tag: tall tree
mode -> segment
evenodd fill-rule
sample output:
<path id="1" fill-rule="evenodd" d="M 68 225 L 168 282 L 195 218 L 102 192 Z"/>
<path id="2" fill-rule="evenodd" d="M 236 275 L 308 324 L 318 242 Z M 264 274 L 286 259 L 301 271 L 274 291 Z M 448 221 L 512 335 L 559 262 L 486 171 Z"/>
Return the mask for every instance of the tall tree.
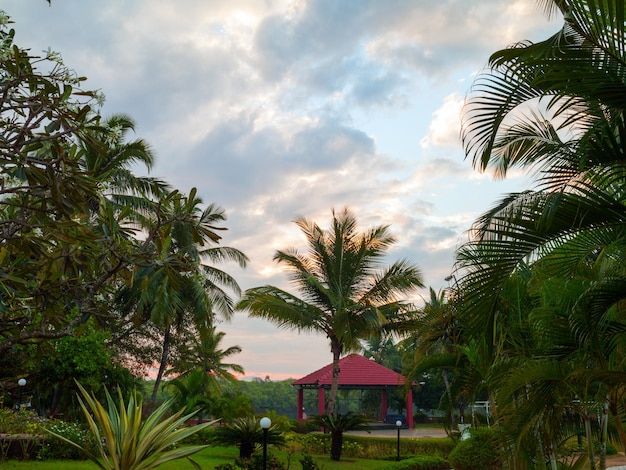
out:
<path id="1" fill-rule="evenodd" d="M 290 281 L 303 296 L 299 297 L 274 286 L 265 286 L 246 290 L 237 308 L 248 311 L 250 316 L 264 318 L 284 328 L 325 334 L 329 341 L 333 362 L 332 382 L 326 413 L 334 413 L 338 387 L 339 369 L 339 360 L 342 354 L 361 349 L 360 341 L 392 329 L 395 322 L 409 310 L 409 305 L 402 297 L 423 286 L 420 270 L 406 260 L 398 261 L 385 268 L 382 267 L 383 257 L 396 240 L 390 233 L 388 226 L 377 226 L 361 233 L 357 231 L 357 221 L 347 208 L 337 214 L 333 209 L 331 227 L 325 231 L 312 221 L 304 218 L 297 219 L 296 223 L 306 237 L 308 252 L 304 255 L 294 248 L 276 252 L 274 260 L 287 267 Z"/>
<path id="2" fill-rule="evenodd" d="M 190 319 L 199 330 L 210 327 L 216 313 L 228 319 L 232 315 L 234 304 L 230 294 L 239 295 L 240 289 L 234 278 L 211 264 L 226 261 L 234 261 L 244 268 L 248 258 L 236 248 L 216 246 L 221 238 L 216 232 L 225 229 L 217 224 L 225 220 L 224 210 L 214 205 L 210 205 L 204 209 L 200 208 L 201 202 L 193 188 L 188 197 L 174 191 L 159 201 L 160 208 L 173 222 L 161 229 L 153 239 L 153 248 L 157 255 L 153 261 L 137 268 L 132 286 L 120 290 L 118 299 L 122 309 L 130 313 L 129 329 L 134 324 L 150 321 L 161 330 L 163 337 L 159 366 L 152 396 L 154 402 L 162 378 L 167 369 L 173 330 L 185 326 L 185 319 Z"/>
<path id="3" fill-rule="evenodd" d="M 204 385 L 205 393 L 219 393 L 221 389 L 221 384 L 225 382 L 236 383 L 238 379 L 235 374 L 244 374 L 244 368 L 238 364 L 227 361 L 233 356 L 241 352 L 241 347 L 235 345 L 223 349 L 221 345 L 225 332 L 217 331 L 214 326 L 199 328 L 193 328 L 187 329 L 175 351 L 175 356 L 172 360 L 172 367 L 167 371 L 167 375 L 173 374 L 179 378 L 183 378 L 197 371 L 204 375 Z"/>
<path id="4" fill-rule="evenodd" d="M 529 396 L 528 387 L 550 387 L 550 394 L 543 394 L 544 404 L 554 409 L 541 408 L 540 423 L 549 423 L 544 435 L 553 443 L 560 410 L 574 397 L 564 393 L 569 389 L 581 392 L 572 384 L 585 384 L 584 397 L 595 395 L 590 388 L 601 385 L 619 396 L 624 390 L 620 368 L 623 353 L 618 346 L 624 330 L 623 309 L 626 280 L 623 262 L 606 263 L 602 260 L 623 260 L 626 252 L 626 192 L 626 118 L 626 21 L 624 0 L 545 0 L 541 2 L 549 13 L 560 12 L 564 18 L 564 28 L 548 40 L 534 44 L 525 41 L 491 56 L 489 69 L 477 79 L 467 100 L 462 139 L 468 156 L 480 171 L 493 170 L 497 176 L 505 177 L 512 168 L 523 168 L 534 173 L 536 185 L 533 190 L 508 195 L 476 221 L 473 239 L 459 250 L 457 255 L 464 316 L 471 335 L 481 335 L 488 330 L 492 352 L 501 346 L 506 318 L 500 315 L 500 301 L 507 282 L 525 263 L 542 264 L 544 282 L 551 277 L 561 277 L 560 287 L 583 281 L 587 287 L 574 292 L 563 318 L 554 314 L 544 323 L 543 340 L 549 326 L 560 325 L 559 335 L 552 329 L 554 343 L 536 350 L 504 383 L 507 388 L 516 383 L 519 397 Z M 562 363 L 537 363 L 541 353 L 554 355 L 558 351 Z M 533 382 L 521 383 L 524 369 Z M 589 364 L 604 364 L 602 372 Z"/>

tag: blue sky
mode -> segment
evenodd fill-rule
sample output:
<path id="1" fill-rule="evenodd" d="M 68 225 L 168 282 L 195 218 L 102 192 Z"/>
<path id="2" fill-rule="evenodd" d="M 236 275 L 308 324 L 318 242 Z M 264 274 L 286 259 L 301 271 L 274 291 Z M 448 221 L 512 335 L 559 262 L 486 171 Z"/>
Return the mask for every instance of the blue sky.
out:
<path id="1" fill-rule="evenodd" d="M 492 52 L 522 40 L 540 41 L 559 29 L 560 18 L 547 19 L 534 0 L 201 0 L 112 0 L 53 0 L 50 7 L 44 0 L 4 0 L 1 6 L 15 23 L 17 44 L 37 54 L 49 48 L 61 53 L 67 65 L 88 79 L 84 88 L 101 89 L 107 99 L 102 114 L 127 113 L 137 121 L 137 136 L 146 139 L 156 151 L 157 163 L 151 175 L 162 177 L 184 192 L 196 186 L 202 199 L 224 207 L 228 215 L 224 244 L 243 250 L 251 259 L 248 269 L 229 268 L 244 289 L 268 283 L 287 288 L 285 276 L 272 260 L 275 250 L 303 246 L 303 239 L 292 221 L 301 215 L 326 226 L 333 208 L 351 207 L 362 227 L 388 223 L 399 240 L 389 259 L 407 258 L 422 268 L 426 285 L 441 289 L 454 264 L 454 249 L 464 241 L 472 221 L 504 193 L 527 187 L 523 174 L 501 182 L 475 172 L 464 156 L 459 139 L 460 113 L 465 94 Z M 236 359 L 250 376 L 299 377 L 331 362 L 326 338 L 285 331 L 241 313 L 220 327 L 227 333 L 223 346 L 240 345 L 244 350 Z"/>

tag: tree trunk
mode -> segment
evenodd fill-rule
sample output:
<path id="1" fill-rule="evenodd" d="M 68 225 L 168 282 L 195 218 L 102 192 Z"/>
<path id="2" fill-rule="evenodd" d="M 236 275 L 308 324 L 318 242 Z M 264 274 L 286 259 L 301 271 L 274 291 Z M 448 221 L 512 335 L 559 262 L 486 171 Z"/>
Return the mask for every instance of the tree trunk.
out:
<path id="1" fill-rule="evenodd" d="M 58 383 L 54 388 L 54 390 L 51 404 L 49 410 L 47 414 L 49 418 L 53 418 L 56 415 L 58 406 L 60 401 L 61 393 L 62 389 L 61 387 L 61 383 Z M 20 405 L 21 407 L 21 402 Z"/>
<path id="2" fill-rule="evenodd" d="M 163 376 L 166 368 L 168 359 L 170 343 L 171 335 L 171 326 L 168 325 L 165 331 L 163 343 L 162 355 L 158 372 L 156 378 L 152 393 L 151 400 L 152 404 L 156 401 L 157 393 Z"/>
<path id="3" fill-rule="evenodd" d="M 585 433 L 587 442 L 587 451 L 591 470 L 596 470 L 595 453 L 593 443 L 594 441 L 589 413 L 587 406 L 585 406 L 584 413 L 585 413 L 583 418 L 584 420 Z"/>
<path id="4" fill-rule="evenodd" d="M 451 429 L 454 429 L 456 422 L 454 412 L 454 404 L 452 396 L 451 388 L 446 369 L 441 369 L 442 378 L 444 383 L 447 396 L 448 397 L 449 407 L 451 411 L 450 416 L 450 425 Z"/>
<path id="5" fill-rule="evenodd" d="M 325 413 L 329 415 L 335 412 L 336 400 L 337 395 L 338 391 L 339 375 L 340 372 L 339 361 L 342 349 L 340 345 L 334 344 L 331 340 L 331 349 L 333 356 L 333 361 L 332 378 L 331 387 L 329 393 L 328 405 Z"/>
<path id="6" fill-rule="evenodd" d="M 611 396 L 610 409 L 611 413 L 614 418 L 616 428 L 620 441 L 622 445 L 623 449 L 626 449 L 626 432 L 624 428 L 623 424 L 619 415 L 618 407 L 617 396 L 616 390 L 612 388 L 611 392 Z"/>
<path id="7" fill-rule="evenodd" d="M 339 461 L 341 456 L 342 451 L 343 433 L 340 429 L 339 431 L 332 431 L 331 436 L 331 451 L 330 456 L 332 461 Z"/>
<path id="8" fill-rule="evenodd" d="M 601 424 L 600 435 L 599 470 L 606 470 L 606 448 L 608 436 L 608 422 L 609 404 L 609 400 L 608 396 L 607 396 L 602 412 Z"/>

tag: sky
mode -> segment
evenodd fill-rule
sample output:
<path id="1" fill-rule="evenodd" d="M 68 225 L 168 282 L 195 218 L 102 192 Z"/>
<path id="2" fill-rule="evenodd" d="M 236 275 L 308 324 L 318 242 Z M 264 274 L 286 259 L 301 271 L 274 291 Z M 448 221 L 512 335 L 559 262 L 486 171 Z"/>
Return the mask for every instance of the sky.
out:
<path id="1" fill-rule="evenodd" d="M 246 270 L 224 265 L 244 289 L 269 284 L 290 290 L 284 271 L 271 260 L 276 250 L 293 247 L 306 250 L 305 239 L 292 221 L 303 216 L 327 228 L 333 209 L 351 208 L 362 228 L 388 224 L 398 241 L 389 253 L 389 262 L 406 258 L 421 268 L 427 288 L 415 293 L 415 303 L 428 294 L 428 288 L 443 289 L 453 266 L 455 249 L 466 240 L 471 223 L 505 193 L 529 187 L 524 174 L 501 181 L 475 171 L 465 157 L 459 136 L 463 99 L 492 52 L 523 40 L 539 41 L 553 35 L 561 26 L 561 18 L 547 18 L 536 0 L 159 0 L 51 0 L 1 0 L 0 7 L 15 21 L 16 44 L 42 56 L 48 48 L 61 54 L 67 66 L 88 79 L 83 88 L 101 90 L 107 98 L 101 114 L 127 113 L 136 121 L 136 136 L 149 142 L 158 160 L 151 173 L 186 193 L 195 186 L 204 202 L 223 206 L 228 217 L 222 243 L 241 250 L 251 259 Z M 243 366 L 247 377 L 298 378 L 332 362 L 326 337 L 278 329 L 270 323 L 241 313 L 218 326 L 226 333 L 222 346 L 240 345 L 243 352 L 231 360 Z"/>

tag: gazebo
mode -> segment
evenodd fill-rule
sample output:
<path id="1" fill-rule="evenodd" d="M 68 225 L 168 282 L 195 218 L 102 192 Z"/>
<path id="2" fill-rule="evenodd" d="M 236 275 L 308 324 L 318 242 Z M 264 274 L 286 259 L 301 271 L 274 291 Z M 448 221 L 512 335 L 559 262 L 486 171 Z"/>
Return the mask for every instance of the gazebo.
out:
<path id="1" fill-rule="evenodd" d="M 402 375 L 358 354 L 351 354 L 339 360 L 340 371 L 339 376 L 339 390 L 381 390 L 381 421 L 385 420 L 388 403 L 388 390 L 404 386 L 407 379 Z M 297 402 L 297 419 L 303 422 L 304 389 L 318 389 L 318 414 L 325 414 L 325 392 L 331 388 L 333 363 L 311 373 L 292 383 L 292 387 L 298 387 Z M 406 424 L 409 428 L 413 428 L 413 416 L 412 389 L 409 390 L 406 402 L 407 416 Z"/>

